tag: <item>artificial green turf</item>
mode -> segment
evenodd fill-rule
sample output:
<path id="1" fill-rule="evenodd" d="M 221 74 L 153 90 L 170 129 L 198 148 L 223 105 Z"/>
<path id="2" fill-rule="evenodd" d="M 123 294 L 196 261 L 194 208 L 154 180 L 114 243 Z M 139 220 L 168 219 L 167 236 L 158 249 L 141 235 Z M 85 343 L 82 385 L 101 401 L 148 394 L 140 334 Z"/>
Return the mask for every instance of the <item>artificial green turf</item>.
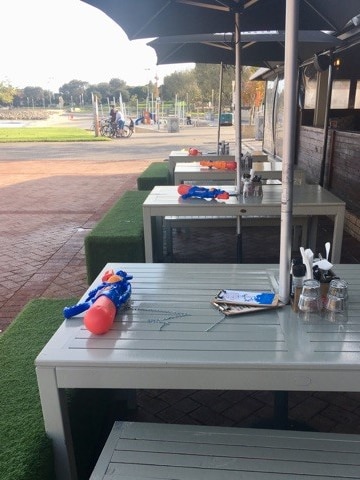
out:
<path id="1" fill-rule="evenodd" d="M 36 357 L 63 320 L 62 311 L 64 306 L 74 302 L 74 300 L 36 300 L 29 303 L 0 338 L 0 363 L 1 367 L 0 390 L 0 480 L 49 480 L 54 478 L 51 443 L 45 434 L 35 371 L 34 362 Z"/>
<path id="2" fill-rule="evenodd" d="M 153 162 L 147 167 L 137 179 L 137 184 L 138 190 L 152 190 L 154 186 L 159 185 L 169 185 L 170 178 L 168 164 L 165 162 Z"/>
<path id="3" fill-rule="evenodd" d="M 37 356 L 63 320 L 62 308 L 76 303 L 78 299 L 37 299 L 29 302 L 23 310 L 0 337 L 0 364 L 1 368 L 0 385 L 0 480 L 54 480 L 55 476 L 53 465 L 52 445 L 45 433 L 39 396 L 34 363 Z M 79 480 L 88 479 L 102 445 L 98 443 L 107 433 L 104 429 L 108 414 L 112 404 L 111 391 L 101 390 L 72 390 L 67 392 L 70 419 L 79 476 Z"/>
<path id="4" fill-rule="evenodd" d="M 85 237 L 85 251 L 87 271 L 87 276 L 89 284 L 95 279 L 106 263 L 111 262 L 145 262 L 143 218 L 142 206 L 150 191 L 127 191 L 105 215 L 90 233 Z"/>

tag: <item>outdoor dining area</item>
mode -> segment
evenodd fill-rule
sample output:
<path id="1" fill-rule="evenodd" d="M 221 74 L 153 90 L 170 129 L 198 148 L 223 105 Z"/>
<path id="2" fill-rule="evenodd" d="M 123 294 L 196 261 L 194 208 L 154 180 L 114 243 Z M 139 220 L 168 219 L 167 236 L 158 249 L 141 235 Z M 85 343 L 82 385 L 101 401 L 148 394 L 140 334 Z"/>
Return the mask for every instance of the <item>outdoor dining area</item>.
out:
<path id="1" fill-rule="evenodd" d="M 36 358 L 36 370 L 46 431 L 52 441 L 58 478 L 77 479 L 77 469 L 65 392 L 73 390 L 102 391 L 118 391 L 132 414 L 121 408 L 90 479 L 120 478 L 124 476 L 197 478 L 204 469 L 208 475 L 223 475 L 235 478 L 244 472 L 251 472 L 259 478 L 275 478 L 286 471 L 287 478 L 313 477 L 319 474 L 324 478 L 356 478 L 360 469 L 357 459 L 360 447 L 358 435 L 313 431 L 304 424 L 292 423 L 288 415 L 288 392 L 358 392 L 359 364 L 357 326 L 359 319 L 360 265 L 340 263 L 345 203 L 319 186 L 302 184 L 295 187 L 294 215 L 304 220 L 308 241 L 313 236 L 317 247 L 318 217 L 331 218 L 331 251 L 322 252 L 331 263 L 335 277 L 347 280 L 347 307 L 340 312 L 322 308 L 317 311 L 297 311 L 292 301 L 284 305 L 279 299 L 279 265 L 275 263 L 262 264 L 244 263 L 238 257 L 235 263 L 170 263 L 155 256 L 165 252 L 161 239 L 166 239 L 166 217 L 186 218 L 197 223 L 202 219 L 232 217 L 271 219 L 271 225 L 279 218 L 281 183 L 264 185 L 262 196 L 248 199 L 241 194 L 222 199 L 181 198 L 177 185 L 156 185 L 149 191 L 129 192 L 141 195 L 138 205 L 142 212 L 144 261 L 105 262 L 78 303 L 64 308 L 65 320 Z M 147 391 L 267 391 L 274 395 L 273 410 L 266 422 L 242 427 L 198 424 L 141 421 L 133 408 L 142 392 Z M 217 298 L 221 291 L 272 294 L 276 300 L 276 306 L 243 311 L 227 312 Z M 91 321 L 86 313 L 94 311 L 97 301 L 109 303 L 113 317 L 109 323 L 99 327 L 97 315 Z M 217 229 L 212 220 L 207 231 L 208 239 Z M 104 292 L 119 284 L 108 298 Z M 227 185 L 223 188 L 235 193 L 235 185 Z M 236 222 L 228 228 L 236 235 Z M 128 215 L 136 214 L 133 205 Z M 131 196 L 124 195 L 129 206 Z M 254 229 L 267 229 L 259 224 Z M 330 464 L 332 477 L 327 474 Z M 107 244 L 109 259 L 111 246 Z"/>
<path id="2" fill-rule="evenodd" d="M 217 390 L 240 391 L 246 390 L 339 392 L 358 390 L 359 368 L 356 327 L 359 321 L 359 265 L 336 265 L 336 274 L 349 282 L 349 303 L 345 316 L 331 312 L 297 314 L 290 305 L 241 315 L 228 316 L 210 303 L 222 289 L 276 291 L 279 266 L 242 264 L 232 265 L 191 264 L 133 263 L 110 264 L 106 266 L 78 304 L 86 302 L 87 294 L 100 285 L 105 272 L 111 270 L 122 275 L 131 275 L 131 303 L 119 312 L 109 331 L 101 335 L 92 334 L 84 325 L 84 313 L 63 323 L 35 361 L 46 429 L 52 439 L 59 478 L 76 478 L 75 464 L 64 396 L 65 389 L 118 389 L 126 392 L 134 390 Z M 91 478 L 121 478 L 127 470 L 130 476 L 150 477 L 167 475 L 183 478 L 198 478 L 198 470 L 206 469 L 207 475 L 229 475 L 234 478 L 244 472 L 252 472 L 260 478 L 270 478 L 287 472 L 288 478 L 317 477 L 329 478 L 329 464 L 333 478 L 355 478 L 358 474 L 359 436 L 289 430 L 284 423 L 275 424 L 279 413 L 274 411 L 274 421 L 271 430 L 212 426 L 196 425 L 140 423 L 120 423 L 115 425 Z"/>
<path id="3" fill-rule="evenodd" d="M 50 439 L 57 480 L 79 480 L 79 456 L 70 412 L 69 391 L 115 393 L 125 407 L 115 413 L 116 422 L 99 432 L 98 451 L 89 480 L 142 479 L 233 480 L 243 478 L 258 480 L 360 479 L 360 433 L 316 429 L 289 419 L 288 394 L 298 392 L 326 394 L 360 391 L 360 263 L 342 263 L 346 202 L 322 185 L 308 182 L 305 171 L 295 165 L 297 34 L 299 29 L 325 30 L 324 14 L 318 14 L 323 6 L 335 31 L 360 12 L 358 2 L 339 5 L 337 1 L 290 0 L 275 2 L 159 0 L 127 2 L 87 0 L 91 4 L 103 10 L 123 27 L 130 38 L 162 37 L 171 31 L 178 35 L 232 31 L 239 38 L 243 30 L 282 29 L 285 33 L 286 118 L 281 161 L 262 151 L 245 152 L 239 121 L 235 122 L 236 139 L 230 155 L 205 154 L 189 155 L 170 153 L 166 161 L 149 166 L 156 174 L 138 179 L 138 190 L 126 192 L 84 240 L 89 286 L 81 298 L 63 308 L 63 321 L 36 357 L 35 366 L 46 436 Z M 242 425 L 241 420 L 220 424 L 210 414 L 188 423 L 189 416 L 143 419 L 136 407 L 145 391 L 153 392 L 153 409 L 160 400 L 156 392 L 206 392 L 225 391 L 235 397 L 247 391 L 270 392 L 272 399 L 266 420 L 253 425 Z M 197 260 L 188 237 L 198 229 L 204 229 L 206 261 L 176 261 L 176 245 L 180 245 L 185 257 Z M 245 234 L 250 231 L 268 261 L 247 260 L 249 254 Z M 241 45 L 236 41 L 236 68 L 240 79 Z M 232 237 L 232 244 L 216 243 L 223 230 Z M 191 410 L 188 397 L 182 408 Z M 276 241 L 268 232 L 276 230 Z M 230 263 L 221 260 L 227 257 L 235 259 Z M 205 12 L 200 22 L 198 9 Z M 305 269 L 297 275 L 299 264 Z M 325 221 L 327 231 L 320 231 Z"/>

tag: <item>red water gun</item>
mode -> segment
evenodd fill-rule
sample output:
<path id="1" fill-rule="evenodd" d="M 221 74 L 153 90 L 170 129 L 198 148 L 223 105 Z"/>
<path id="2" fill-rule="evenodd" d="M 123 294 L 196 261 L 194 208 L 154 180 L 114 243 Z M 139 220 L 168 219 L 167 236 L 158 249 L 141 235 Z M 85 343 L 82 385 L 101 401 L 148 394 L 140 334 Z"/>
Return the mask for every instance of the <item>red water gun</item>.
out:
<path id="1" fill-rule="evenodd" d="M 188 152 L 189 156 L 193 156 L 202 155 L 202 151 L 201 153 L 197 148 L 191 147 L 188 150 Z"/>
<path id="2" fill-rule="evenodd" d="M 199 162 L 201 166 L 204 166 L 210 168 L 214 168 L 224 170 L 236 170 L 237 166 L 236 162 L 234 161 L 226 162 L 228 161 L 211 161 L 213 160 L 207 161 L 203 160 Z"/>
<path id="3" fill-rule="evenodd" d="M 182 184 L 178 186 L 178 192 L 184 200 L 192 197 L 204 199 L 229 199 L 230 195 L 229 193 L 223 190 L 215 188 L 209 188 Z"/>

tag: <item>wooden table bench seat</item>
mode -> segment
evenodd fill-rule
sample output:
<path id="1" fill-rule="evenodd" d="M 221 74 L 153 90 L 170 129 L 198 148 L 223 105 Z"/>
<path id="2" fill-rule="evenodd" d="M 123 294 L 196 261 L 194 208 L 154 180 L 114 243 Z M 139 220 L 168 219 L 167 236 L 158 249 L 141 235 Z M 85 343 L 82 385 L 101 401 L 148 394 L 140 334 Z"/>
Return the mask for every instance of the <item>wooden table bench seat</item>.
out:
<path id="1" fill-rule="evenodd" d="M 360 479 L 360 436 L 328 433 L 248 429 L 228 427 L 214 427 L 195 425 L 184 425 L 120 422 L 115 422 L 114 426 L 89 480 L 137 480 L 141 479 L 214 480 L 323 480 Z"/>

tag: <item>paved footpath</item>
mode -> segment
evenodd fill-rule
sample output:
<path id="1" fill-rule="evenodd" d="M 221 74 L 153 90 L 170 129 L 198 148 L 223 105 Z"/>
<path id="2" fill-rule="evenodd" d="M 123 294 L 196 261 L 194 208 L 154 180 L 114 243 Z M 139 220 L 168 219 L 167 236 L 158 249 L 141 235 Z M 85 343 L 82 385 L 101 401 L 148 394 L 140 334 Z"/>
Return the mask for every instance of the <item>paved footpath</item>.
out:
<path id="1" fill-rule="evenodd" d="M 61 298 L 81 296 L 87 287 L 84 252 L 84 238 L 104 214 L 126 190 L 136 189 L 136 179 L 149 163 L 166 159 L 170 151 L 199 146 L 206 151 L 212 151 L 216 148 L 217 130 L 214 126 L 182 129 L 179 133 L 168 133 L 164 131 L 152 131 L 134 134 L 130 139 L 119 139 L 103 142 L 33 143 L 0 144 L 0 238 L 1 242 L 0 265 L 0 331 L 4 330 L 30 299 L 43 296 Z M 226 129 L 226 141 L 233 141 L 234 129 Z"/>

